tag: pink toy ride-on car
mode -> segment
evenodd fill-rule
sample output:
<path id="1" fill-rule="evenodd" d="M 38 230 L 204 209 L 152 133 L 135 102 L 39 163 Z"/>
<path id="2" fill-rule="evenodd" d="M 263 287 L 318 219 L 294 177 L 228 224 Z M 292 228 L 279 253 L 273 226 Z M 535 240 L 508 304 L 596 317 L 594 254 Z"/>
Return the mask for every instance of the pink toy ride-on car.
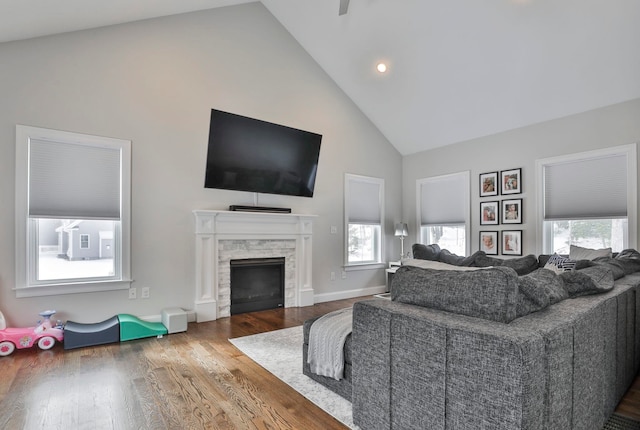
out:
<path id="1" fill-rule="evenodd" d="M 40 349 L 47 350 L 53 347 L 56 341 L 63 342 L 63 327 L 59 325 L 52 326 L 51 321 L 51 316 L 57 312 L 53 310 L 47 310 L 38 314 L 44 318 L 36 327 L 18 328 L 6 328 L 6 323 L 3 315 L 0 311 L 0 356 L 7 356 L 13 353 L 16 348 L 20 349 L 32 347 L 36 342 Z"/>

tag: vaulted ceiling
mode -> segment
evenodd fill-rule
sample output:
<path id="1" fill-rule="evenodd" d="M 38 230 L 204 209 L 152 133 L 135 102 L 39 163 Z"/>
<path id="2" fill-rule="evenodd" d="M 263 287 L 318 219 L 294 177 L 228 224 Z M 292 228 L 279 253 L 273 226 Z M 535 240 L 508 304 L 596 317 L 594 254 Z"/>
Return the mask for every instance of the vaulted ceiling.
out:
<path id="1" fill-rule="evenodd" d="M 640 97 L 640 0 L 350 0 L 346 15 L 338 15 L 340 0 L 261 0 L 263 4 L 402 154 L 409 154 L 582 112 Z M 242 0 L 4 0 L 0 4 L 0 42 L 8 41 L 250 2 Z M 380 74 L 374 67 L 384 61 L 389 69 Z"/>

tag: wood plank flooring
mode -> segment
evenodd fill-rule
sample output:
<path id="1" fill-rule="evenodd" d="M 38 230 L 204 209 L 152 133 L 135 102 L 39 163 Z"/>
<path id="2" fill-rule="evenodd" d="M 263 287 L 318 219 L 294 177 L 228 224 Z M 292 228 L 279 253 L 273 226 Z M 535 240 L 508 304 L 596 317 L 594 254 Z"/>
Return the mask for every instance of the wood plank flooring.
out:
<path id="1" fill-rule="evenodd" d="M 206 323 L 190 323 L 187 332 L 169 335 L 161 339 L 152 338 L 66 351 L 58 344 L 51 351 L 19 350 L 9 357 L 0 358 L 0 429 L 15 430 L 49 429 L 53 430 L 152 429 L 296 429 L 347 429 L 343 425 L 238 351 L 227 339 L 301 325 L 306 319 L 352 305 L 361 298 L 318 304 L 309 307 L 280 309 L 238 315 Z M 640 420 L 640 380 L 638 378 L 618 407 L 617 412 Z"/>
<path id="2" fill-rule="evenodd" d="M 634 382 L 618 405 L 615 412 L 633 419 L 640 422 L 640 376 L 636 376 Z"/>
<path id="3" fill-rule="evenodd" d="M 352 305 L 360 298 L 320 304 L 302 308 L 291 308 L 242 314 L 205 323 L 190 323 L 187 332 L 168 335 L 161 339 L 151 338 L 66 351 L 58 344 L 49 352 L 36 349 L 18 350 L 8 357 L 0 357 L 0 429 L 15 430 L 49 429 L 53 430 L 154 429 L 346 429 L 343 425 L 241 353 L 227 339 L 301 325 L 306 319 Z"/>

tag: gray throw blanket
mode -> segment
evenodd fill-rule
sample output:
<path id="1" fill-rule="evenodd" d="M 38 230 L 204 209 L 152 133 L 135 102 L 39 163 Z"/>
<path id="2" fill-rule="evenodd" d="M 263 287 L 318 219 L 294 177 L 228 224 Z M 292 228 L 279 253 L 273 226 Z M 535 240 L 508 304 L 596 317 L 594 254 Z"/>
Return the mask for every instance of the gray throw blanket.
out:
<path id="1" fill-rule="evenodd" d="M 352 332 L 352 320 L 353 308 L 352 307 L 328 313 L 317 319 L 312 325 L 309 332 L 308 355 L 307 362 L 310 366 L 310 371 L 318 375 L 332 378 L 338 380 L 342 379 L 344 375 L 344 346 L 347 336 Z"/>

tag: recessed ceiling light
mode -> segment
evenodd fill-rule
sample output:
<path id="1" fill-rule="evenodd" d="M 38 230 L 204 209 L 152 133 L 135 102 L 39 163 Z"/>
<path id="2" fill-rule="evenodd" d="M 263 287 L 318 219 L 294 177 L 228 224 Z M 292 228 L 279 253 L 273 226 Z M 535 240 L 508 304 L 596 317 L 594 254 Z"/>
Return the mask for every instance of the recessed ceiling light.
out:
<path id="1" fill-rule="evenodd" d="M 377 71 L 381 73 L 385 73 L 387 70 L 387 66 L 386 64 L 381 62 L 382 63 L 378 63 L 376 67 Z"/>

